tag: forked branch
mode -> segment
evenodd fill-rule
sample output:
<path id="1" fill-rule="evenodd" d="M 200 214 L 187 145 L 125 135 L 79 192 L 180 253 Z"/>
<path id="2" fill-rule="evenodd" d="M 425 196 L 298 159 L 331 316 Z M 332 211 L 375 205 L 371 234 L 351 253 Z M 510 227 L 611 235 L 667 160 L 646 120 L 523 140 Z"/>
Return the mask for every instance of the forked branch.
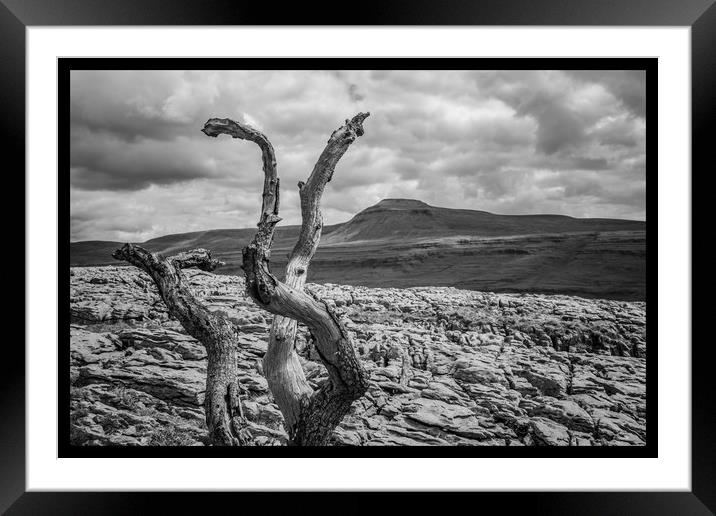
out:
<path id="1" fill-rule="evenodd" d="M 286 283 L 279 282 L 269 269 L 271 244 L 276 224 L 281 220 L 278 216 L 278 180 L 272 147 L 264 135 L 248 126 L 226 119 L 210 119 L 202 130 L 209 136 L 224 134 L 255 142 L 261 147 L 264 158 L 264 184 L 262 210 L 257 232 L 251 242 L 242 252 L 247 292 L 258 305 L 277 316 L 272 327 L 270 344 L 264 362 L 269 385 L 283 414 L 292 444 L 300 445 L 326 445 L 334 429 L 348 412 L 352 403 L 363 395 L 367 388 L 366 374 L 358 358 L 347 331 L 327 305 L 304 290 L 307 267 L 319 243 L 322 226 L 320 200 L 326 183 L 330 181 L 337 163 L 354 140 L 363 134 L 363 122 L 370 114 L 359 113 L 332 134 L 306 183 L 299 183 L 303 223 L 298 241 L 292 253 L 287 270 Z M 307 326 L 315 338 L 316 348 L 329 374 L 329 380 L 314 393 L 309 386 L 294 350 L 295 324 L 287 319 L 301 322 Z"/>

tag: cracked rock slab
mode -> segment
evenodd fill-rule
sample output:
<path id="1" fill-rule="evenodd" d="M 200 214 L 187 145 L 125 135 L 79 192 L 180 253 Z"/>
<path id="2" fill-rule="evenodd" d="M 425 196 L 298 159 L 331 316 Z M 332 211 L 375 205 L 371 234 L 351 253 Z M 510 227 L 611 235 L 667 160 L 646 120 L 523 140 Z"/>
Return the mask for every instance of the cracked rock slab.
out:
<path id="1" fill-rule="evenodd" d="M 645 438 L 646 388 L 645 303 L 582 299 L 577 297 L 522 294 L 496 294 L 447 288 L 383 289 L 326 284 L 309 287 L 333 306 L 344 320 L 370 378 L 368 394 L 354 405 L 333 436 L 337 446 L 642 446 Z M 166 446 L 205 445 L 203 402 L 207 357 L 201 344 L 190 337 L 168 315 L 148 276 L 133 267 L 71 268 L 70 385 L 72 440 L 81 445 Z M 243 410 L 258 444 L 286 445 L 283 420 L 261 372 L 271 318 L 244 296 L 243 279 L 187 269 L 187 281 L 212 309 L 227 313 L 240 329 L 238 347 Z M 309 381 L 315 387 L 327 377 L 305 328 L 299 326 L 296 348 Z"/>

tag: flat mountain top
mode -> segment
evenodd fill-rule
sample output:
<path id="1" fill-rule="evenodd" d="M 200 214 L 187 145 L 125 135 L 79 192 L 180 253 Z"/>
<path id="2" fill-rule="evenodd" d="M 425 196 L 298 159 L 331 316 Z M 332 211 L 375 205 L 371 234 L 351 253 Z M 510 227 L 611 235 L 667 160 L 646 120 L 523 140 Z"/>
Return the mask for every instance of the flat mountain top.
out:
<path id="1" fill-rule="evenodd" d="M 423 201 L 413 199 L 395 198 L 387 198 L 380 201 L 376 204 L 366 209 L 365 211 L 377 209 L 393 209 L 397 210 L 414 209 L 418 209 L 433 208 Z"/>
<path id="2" fill-rule="evenodd" d="M 360 212 L 347 222 L 339 225 L 325 240 L 325 244 L 333 244 L 366 240 L 402 240 L 457 236 L 502 236 L 592 231 L 641 230 L 645 228 L 645 222 L 616 219 L 576 218 L 562 215 L 547 214 L 525 215 L 500 215 L 477 210 L 435 207 L 418 200 L 408 199 L 386 199 Z"/>

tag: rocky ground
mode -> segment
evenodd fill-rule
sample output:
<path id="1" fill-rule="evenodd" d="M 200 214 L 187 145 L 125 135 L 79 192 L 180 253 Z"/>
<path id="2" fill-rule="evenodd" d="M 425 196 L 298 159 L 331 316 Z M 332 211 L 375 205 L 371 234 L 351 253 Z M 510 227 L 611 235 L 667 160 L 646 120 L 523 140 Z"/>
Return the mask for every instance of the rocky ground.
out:
<path id="1" fill-rule="evenodd" d="M 644 445 L 645 435 L 645 303 L 585 299 L 574 297 L 519 294 L 497 294 L 444 288 L 386 289 L 314 284 L 308 287 L 331 304 L 344 318 L 371 379 L 368 394 L 356 404 L 335 433 L 336 445 L 441 445 L 546 446 Z M 71 440 L 78 445 L 205 445 L 206 433 L 202 406 L 206 366 L 205 349 L 169 317 L 148 276 L 132 267 L 91 267 L 70 269 Z M 261 358 L 265 353 L 270 317 L 244 296 L 242 279 L 197 271 L 185 271 L 193 287 L 211 309 L 224 311 L 241 327 L 241 381 L 245 399 L 243 409 L 259 444 L 278 445 L 286 443 L 281 419 L 261 372 Z M 296 343 L 309 380 L 316 385 L 327 376 L 303 328 Z"/>

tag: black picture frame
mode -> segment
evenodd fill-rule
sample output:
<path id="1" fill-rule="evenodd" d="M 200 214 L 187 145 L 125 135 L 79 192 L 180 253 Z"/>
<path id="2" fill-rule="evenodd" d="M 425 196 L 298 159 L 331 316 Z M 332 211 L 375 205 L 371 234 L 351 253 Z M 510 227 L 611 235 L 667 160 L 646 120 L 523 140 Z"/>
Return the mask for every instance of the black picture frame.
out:
<path id="1" fill-rule="evenodd" d="M 343 16 L 326 2 L 296 3 L 279 8 L 265 3 L 239 3 L 235 0 L 194 1 L 190 0 L 125 0 L 110 2 L 95 0 L 0 0 L 0 63 L 3 79 L 0 83 L 0 105 L 2 109 L 2 139 L 5 157 L 11 157 L 12 170 L 25 170 L 25 30 L 27 26 L 54 25 L 299 25 L 432 25 L 646 25 L 691 26 L 692 120 L 692 172 L 692 178 L 703 177 L 712 167 L 709 149 L 716 110 L 716 8 L 713 0 L 621 0 L 490 0 L 478 2 L 467 0 L 439 2 L 415 0 L 408 5 L 398 0 L 384 0 L 376 5 L 362 5 Z M 498 504 L 503 512 L 529 512 L 544 514 L 710 514 L 716 511 L 716 476 L 715 413 L 709 340 L 697 341 L 692 328 L 692 488 L 691 492 L 489 493 L 455 495 L 450 504 Z M 152 503 L 166 512 L 205 512 L 208 505 L 263 503 L 275 493 L 248 494 L 51 493 L 25 492 L 25 355 L 15 339 L 7 344 L 0 368 L 2 418 L 0 425 L 0 510 L 13 514 L 77 514 L 94 513 L 124 514 L 147 511 Z M 340 503 L 357 513 L 379 506 L 381 494 L 353 495 Z M 330 505 L 319 494 L 290 494 L 292 503 L 330 511 Z M 425 509 L 432 505 L 435 498 L 413 492 L 410 498 L 400 502 Z M 693 236 L 709 216 L 692 201 Z M 692 293 L 692 321 L 708 320 L 706 313 L 710 303 L 697 304 Z M 16 246 L 16 253 L 24 252 L 24 247 Z"/>
<path id="2" fill-rule="evenodd" d="M 58 93 L 58 170 L 70 170 L 70 76 L 73 71 L 100 70 L 325 70 L 590 70 L 636 70 L 644 72 L 646 89 L 645 111 L 648 122 L 646 129 L 646 217 L 649 222 L 646 231 L 646 333 L 649 351 L 646 357 L 645 444 L 637 446 L 413 446 L 324 447 L 245 446 L 227 447 L 201 446 L 125 446 L 121 445 L 83 446 L 70 444 L 71 412 L 70 385 L 67 379 L 70 369 L 71 336 L 64 330 L 71 325 L 70 312 L 63 309 L 70 298 L 70 278 L 63 273 L 70 268 L 71 244 L 70 176 L 65 173 L 58 173 L 58 221 L 58 269 L 58 357 L 58 457 L 63 458 L 158 458 L 171 457 L 192 458 L 257 457 L 261 458 L 328 457 L 356 458 L 412 457 L 587 458 L 658 458 L 658 353 L 659 345 L 656 316 L 658 312 L 657 277 L 658 262 L 656 253 L 658 233 L 658 154 L 656 140 L 658 133 L 658 58 L 561 58 L 542 57 L 520 58 L 424 57 L 312 57 L 269 57 L 111 58 L 62 58 L 57 59 Z"/>

